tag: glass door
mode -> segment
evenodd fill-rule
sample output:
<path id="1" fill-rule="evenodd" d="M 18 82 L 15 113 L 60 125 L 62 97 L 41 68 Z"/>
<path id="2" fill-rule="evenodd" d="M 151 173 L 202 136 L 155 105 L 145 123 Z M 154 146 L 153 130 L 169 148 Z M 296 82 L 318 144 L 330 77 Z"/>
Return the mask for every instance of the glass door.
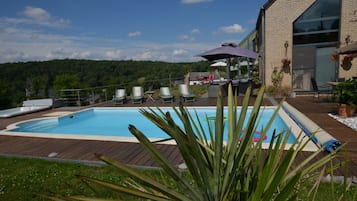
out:
<path id="1" fill-rule="evenodd" d="M 325 48 L 317 48 L 316 51 L 316 64 L 315 75 L 316 81 L 318 86 L 325 85 L 326 85 L 326 82 L 333 81 L 337 80 L 336 79 L 336 65 L 337 65 L 336 61 L 331 60 L 331 55 L 335 54 L 334 53 L 335 47 L 329 47 Z"/>
<path id="2" fill-rule="evenodd" d="M 292 71 L 292 82 L 293 90 L 296 91 L 311 91 L 311 77 L 313 77 L 314 70 L 315 64 L 315 46 L 304 46 L 302 47 L 294 47 L 293 50 Z"/>

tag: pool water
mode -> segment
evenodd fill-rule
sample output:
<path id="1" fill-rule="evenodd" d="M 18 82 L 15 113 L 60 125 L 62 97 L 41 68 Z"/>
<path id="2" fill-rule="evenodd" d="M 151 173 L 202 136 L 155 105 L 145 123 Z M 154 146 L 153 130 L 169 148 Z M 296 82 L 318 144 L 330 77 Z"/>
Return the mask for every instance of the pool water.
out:
<path id="1" fill-rule="evenodd" d="M 132 124 L 144 133 L 149 138 L 161 139 L 169 136 L 165 133 L 140 113 L 138 108 L 94 108 L 57 118 L 53 118 L 33 120 L 17 124 L 18 127 L 9 131 L 19 132 L 53 134 L 89 135 L 100 136 L 134 137 L 133 136 L 128 129 L 128 125 Z M 216 107 L 205 108 L 188 108 L 192 116 L 195 116 L 193 112 L 197 112 L 200 120 L 204 127 L 206 133 L 208 133 L 208 125 L 207 121 L 211 121 L 211 126 L 214 126 L 214 119 L 216 111 Z M 274 120 L 273 124 L 267 134 L 267 138 L 263 141 L 270 142 L 274 128 L 278 133 L 289 129 L 281 117 L 277 115 Z M 257 127 L 256 134 L 259 134 L 264 126 L 269 122 L 274 112 L 275 108 L 266 108 L 261 110 L 262 116 Z M 178 118 L 172 108 L 162 108 L 163 111 L 169 111 L 175 122 L 181 126 Z M 293 135 L 289 135 L 288 143 L 292 143 L 295 139 Z M 227 124 L 225 124 L 225 131 L 227 134 Z M 226 117 L 228 112 L 226 109 L 224 112 Z M 227 135 L 225 135 L 225 140 L 227 140 Z M 247 114 L 250 115 L 250 109 Z M 240 111 L 238 109 L 238 116 Z"/>

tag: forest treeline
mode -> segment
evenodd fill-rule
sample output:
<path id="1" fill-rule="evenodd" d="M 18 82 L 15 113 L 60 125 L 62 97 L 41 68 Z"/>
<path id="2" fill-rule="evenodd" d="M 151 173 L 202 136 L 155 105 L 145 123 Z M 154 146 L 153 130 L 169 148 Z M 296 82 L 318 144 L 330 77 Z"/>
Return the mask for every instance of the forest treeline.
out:
<path id="1" fill-rule="evenodd" d="M 82 60 L 64 59 L 66 60 L 56 60 L 36 62 L 30 62 L 8 63 L 0 64 L 0 109 L 16 106 L 20 104 L 27 99 L 54 97 L 57 91 L 63 89 L 79 89 L 106 86 L 115 86 L 130 87 L 139 84 L 145 87 L 159 87 L 160 85 L 167 84 L 168 80 L 184 79 L 184 75 L 190 72 L 200 72 L 209 70 L 209 62 L 205 61 L 189 63 L 175 63 L 148 61 L 104 61 Z"/>

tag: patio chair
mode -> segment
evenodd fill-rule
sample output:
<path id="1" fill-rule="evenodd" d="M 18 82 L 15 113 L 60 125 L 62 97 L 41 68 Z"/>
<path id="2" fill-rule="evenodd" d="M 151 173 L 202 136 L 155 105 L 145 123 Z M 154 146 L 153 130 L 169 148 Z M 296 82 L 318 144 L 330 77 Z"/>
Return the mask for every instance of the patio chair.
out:
<path id="1" fill-rule="evenodd" d="M 172 103 L 174 100 L 174 98 L 169 88 L 170 87 L 161 87 L 160 90 L 160 96 L 163 102 L 165 103 L 170 102 Z"/>
<path id="2" fill-rule="evenodd" d="M 126 89 L 117 89 L 115 95 L 113 97 L 113 103 L 116 104 L 124 104 L 126 100 Z"/>
<path id="3" fill-rule="evenodd" d="M 191 101 L 195 101 L 195 94 L 193 94 L 193 93 L 189 91 L 189 89 L 188 85 L 184 84 L 180 84 L 179 87 L 179 92 L 180 98 L 181 98 L 185 101 L 183 102 Z"/>
<path id="4" fill-rule="evenodd" d="M 236 94 L 239 96 L 243 96 L 245 95 L 247 90 L 250 85 L 250 81 L 246 79 L 243 79 L 239 81 L 238 93 Z"/>
<path id="5" fill-rule="evenodd" d="M 134 86 L 132 89 L 131 100 L 132 98 L 133 103 L 143 103 L 144 99 L 144 94 L 143 87 L 139 86 Z"/>
<path id="6" fill-rule="evenodd" d="M 318 86 L 316 81 L 315 78 L 312 77 L 311 79 L 311 83 L 313 90 L 314 93 L 313 97 L 313 101 L 318 101 L 321 93 L 322 94 L 332 95 L 332 91 L 330 86 L 325 85 L 321 86 Z"/>
<path id="7" fill-rule="evenodd" d="M 235 80 L 231 80 L 232 88 L 234 93 L 237 94 L 238 94 L 239 84 L 239 80 L 237 79 Z"/>

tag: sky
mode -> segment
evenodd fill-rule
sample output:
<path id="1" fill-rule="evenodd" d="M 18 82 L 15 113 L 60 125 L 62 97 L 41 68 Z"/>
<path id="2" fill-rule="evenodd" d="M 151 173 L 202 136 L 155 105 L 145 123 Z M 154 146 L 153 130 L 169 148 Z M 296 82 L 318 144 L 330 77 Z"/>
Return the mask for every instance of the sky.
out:
<path id="1" fill-rule="evenodd" d="M 0 5 L 0 63 L 32 61 L 42 61 L 58 59 L 125 60 L 144 60 L 174 62 L 191 62 L 205 59 L 195 56 L 212 48 L 219 47 L 222 43 L 229 42 L 238 43 L 248 35 L 255 27 L 260 8 L 265 4 L 266 0 L 25 0 L 1 0 Z"/>

